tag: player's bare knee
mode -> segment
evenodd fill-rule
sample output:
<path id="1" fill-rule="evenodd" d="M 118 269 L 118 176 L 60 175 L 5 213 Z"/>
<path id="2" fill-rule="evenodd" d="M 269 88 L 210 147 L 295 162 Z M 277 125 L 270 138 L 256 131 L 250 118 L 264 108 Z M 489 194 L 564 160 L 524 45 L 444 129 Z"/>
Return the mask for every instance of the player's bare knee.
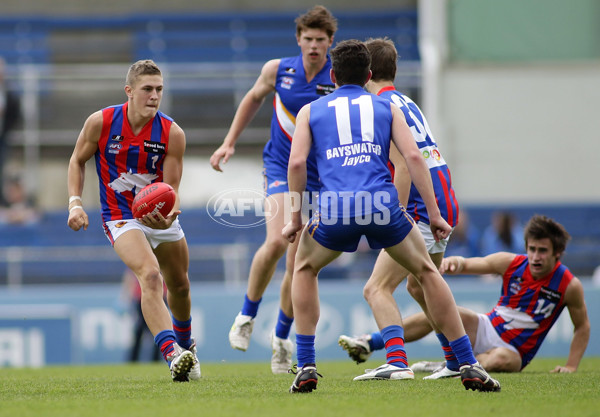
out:
<path id="1" fill-rule="evenodd" d="M 303 273 L 307 272 L 311 274 L 312 275 L 316 275 L 319 273 L 320 269 L 315 268 L 313 264 L 311 263 L 310 259 L 305 258 L 301 258 L 296 260 L 294 267 L 294 274 L 297 273 Z"/>
<path id="2" fill-rule="evenodd" d="M 500 348 L 496 348 L 484 354 L 477 356 L 477 359 L 486 370 L 490 372 L 516 372 L 520 371 L 521 365 L 521 361 L 519 355 L 505 352 Z"/>
<path id="3" fill-rule="evenodd" d="M 369 298 L 372 296 L 373 290 L 371 286 L 370 286 L 368 282 L 363 288 L 363 295 L 364 299 L 368 302 Z"/>
<path id="4" fill-rule="evenodd" d="M 417 281 L 421 288 L 428 285 L 436 285 L 433 283 L 439 284 L 445 282 L 442 276 L 441 276 L 433 263 L 425 264 L 421 270 L 412 275 L 416 282 Z"/>
<path id="5" fill-rule="evenodd" d="M 508 370 L 507 364 L 503 361 L 502 361 L 497 358 L 492 358 L 494 359 L 490 359 L 480 364 L 489 372 L 512 372 Z"/>
<path id="6" fill-rule="evenodd" d="M 379 288 L 371 283 L 367 282 L 364 287 L 363 290 L 363 296 L 367 302 L 375 297 L 379 290 Z"/>
<path id="7" fill-rule="evenodd" d="M 264 242 L 264 247 L 268 254 L 270 256 L 277 259 L 281 258 L 287 249 L 288 247 L 288 241 L 284 239 L 280 236 L 277 237 L 269 238 Z"/>
<path id="8" fill-rule="evenodd" d="M 190 293 L 190 284 L 188 279 L 181 279 L 174 282 L 168 282 L 167 287 L 170 294 L 178 298 L 187 298 Z"/>
<path id="9" fill-rule="evenodd" d="M 163 291 L 162 277 L 158 269 L 150 268 L 139 273 L 138 278 L 142 292 L 142 293 L 161 292 Z"/>
<path id="10" fill-rule="evenodd" d="M 136 276 L 137 277 L 141 287 L 144 288 L 144 286 L 151 285 L 153 282 L 162 280 L 160 269 L 157 267 L 152 266 L 148 267 L 145 267 L 139 270 L 134 271 Z"/>
<path id="11" fill-rule="evenodd" d="M 497 372 L 519 372 L 521 367 L 521 360 L 503 356 L 498 361 L 496 365 Z"/>
<path id="12" fill-rule="evenodd" d="M 414 298 L 420 297 L 422 293 L 422 289 L 420 285 L 416 279 L 411 275 L 409 275 L 406 286 L 408 293 Z"/>
<path id="13" fill-rule="evenodd" d="M 380 282 L 374 283 L 369 280 L 365 286 L 364 285 L 363 292 L 363 296 L 367 302 L 371 305 L 372 303 L 376 303 L 382 296 L 384 297 L 388 294 L 393 293 L 394 288 L 390 287 L 390 286 Z"/>

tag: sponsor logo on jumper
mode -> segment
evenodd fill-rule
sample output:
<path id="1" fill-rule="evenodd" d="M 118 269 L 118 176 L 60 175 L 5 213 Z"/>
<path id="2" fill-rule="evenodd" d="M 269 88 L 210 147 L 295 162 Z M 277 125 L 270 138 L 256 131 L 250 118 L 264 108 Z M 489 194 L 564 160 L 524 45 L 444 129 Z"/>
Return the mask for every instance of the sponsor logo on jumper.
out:
<path id="1" fill-rule="evenodd" d="M 279 85 L 283 88 L 287 89 L 291 89 L 291 88 L 294 83 L 294 79 L 290 77 L 282 77 L 281 84 Z"/>
<path id="2" fill-rule="evenodd" d="M 287 181 L 282 181 L 276 180 L 268 185 L 268 189 L 271 189 L 282 185 L 286 185 L 287 183 Z"/>
<path id="3" fill-rule="evenodd" d="M 166 143 L 148 141 L 144 141 L 144 148 L 145 152 L 149 153 L 164 154 L 166 153 Z"/>
<path id="4" fill-rule="evenodd" d="M 326 95 L 332 93 L 335 89 L 335 85 L 331 84 L 317 84 L 316 89 L 316 93 L 319 95 Z"/>
<path id="5" fill-rule="evenodd" d="M 284 72 L 290 74 L 295 74 L 296 72 L 295 68 L 291 67 L 287 67 L 289 68 L 286 68 Z"/>
<path id="6" fill-rule="evenodd" d="M 510 282 L 509 291 L 514 294 L 518 294 L 521 290 L 522 277 L 513 277 Z"/>
<path id="7" fill-rule="evenodd" d="M 345 145 L 332 148 L 326 150 L 326 156 L 328 160 L 334 158 L 344 158 L 343 162 L 340 166 L 354 166 L 363 163 L 369 162 L 371 159 L 371 154 L 376 155 L 381 155 L 381 147 L 382 146 L 367 142 Z"/>
<path id="8" fill-rule="evenodd" d="M 122 149 L 122 144 L 117 142 L 117 143 L 112 142 L 114 143 L 108 143 L 108 151 L 106 151 L 110 154 L 115 154 L 115 155 L 119 154 L 120 149 Z"/>
<path id="9" fill-rule="evenodd" d="M 114 141 L 119 142 L 124 140 L 124 137 L 120 135 L 113 135 L 111 139 Z"/>
<path id="10" fill-rule="evenodd" d="M 542 298 L 552 302 L 557 303 L 560 301 L 561 297 L 561 293 L 550 288 L 546 287 L 541 287 L 540 292 L 540 298 Z"/>

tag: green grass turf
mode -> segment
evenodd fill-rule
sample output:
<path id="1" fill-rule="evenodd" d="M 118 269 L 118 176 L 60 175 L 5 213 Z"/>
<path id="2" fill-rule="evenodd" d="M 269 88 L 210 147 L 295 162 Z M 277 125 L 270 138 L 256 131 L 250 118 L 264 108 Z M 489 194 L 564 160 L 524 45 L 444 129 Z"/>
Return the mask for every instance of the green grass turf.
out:
<path id="1" fill-rule="evenodd" d="M 492 374 L 502 383 L 502 393 L 482 393 L 465 390 L 457 379 L 434 381 L 422 381 L 423 374 L 416 374 L 415 381 L 352 381 L 353 377 L 382 363 L 371 361 L 359 366 L 349 361 L 318 363 L 319 372 L 324 376 L 319 382 L 318 389 L 308 394 L 288 394 L 293 375 L 271 375 L 269 363 L 202 363 L 202 381 L 190 383 L 172 383 L 165 364 L 45 367 L 40 369 L 0 369 L 0 416 L 22 417 L 31 416 L 89 416 L 93 417 L 120 416 L 237 416 L 285 417 L 290 416 L 406 416 L 479 417 L 491 415 L 504 416 L 578 416 L 600 416 L 600 358 L 585 358 L 576 374 L 549 374 L 549 369 L 564 362 L 564 358 L 553 359 L 537 358 L 520 374 Z"/>

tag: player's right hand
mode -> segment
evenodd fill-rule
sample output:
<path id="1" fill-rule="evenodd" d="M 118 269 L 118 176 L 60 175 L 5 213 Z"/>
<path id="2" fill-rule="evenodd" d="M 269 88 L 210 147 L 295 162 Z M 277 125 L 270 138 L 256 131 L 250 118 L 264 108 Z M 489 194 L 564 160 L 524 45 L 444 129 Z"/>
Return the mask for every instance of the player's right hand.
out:
<path id="1" fill-rule="evenodd" d="M 464 257 L 460 256 L 452 256 L 443 259 L 439 269 L 440 274 L 446 274 L 444 273 L 455 274 L 460 273 L 464 267 L 464 263 L 465 261 Z"/>
<path id="2" fill-rule="evenodd" d="M 85 231 L 89 225 L 89 220 L 88 216 L 85 211 L 81 208 L 76 208 L 69 212 L 68 222 L 68 226 L 75 231 L 81 230 L 82 226 Z"/>
<path id="3" fill-rule="evenodd" d="M 145 215 L 138 220 L 144 225 L 153 229 L 158 229 L 165 230 L 171 227 L 172 223 L 176 220 L 178 215 L 181 214 L 181 210 L 175 210 L 166 217 L 165 217 L 159 212 L 155 214 L 149 213 Z"/>
<path id="4" fill-rule="evenodd" d="M 294 222 L 290 221 L 284 227 L 282 231 L 282 236 L 286 239 L 291 243 L 295 241 L 297 233 L 302 229 L 302 224 L 298 225 L 299 224 L 294 224 Z"/>
<path id="5" fill-rule="evenodd" d="M 576 368 L 574 368 L 570 366 L 559 366 L 561 365 L 557 366 L 552 370 L 551 369 L 550 373 L 572 373 L 576 372 Z"/>
<path id="6" fill-rule="evenodd" d="M 445 239 L 449 236 L 452 231 L 452 227 L 440 216 L 430 218 L 430 228 L 432 232 L 434 238 L 436 242 L 438 242 L 443 239 Z"/>
<path id="7" fill-rule="evenodd" d="M 226 164 L 230 158 L 236 152 L 234 147 L 223 144 L 213 153 L 210 159 L 210 163 L 213 169 L 217 171 L 222 172 L 220 165 L 222 159 L 223 164 Z"/>

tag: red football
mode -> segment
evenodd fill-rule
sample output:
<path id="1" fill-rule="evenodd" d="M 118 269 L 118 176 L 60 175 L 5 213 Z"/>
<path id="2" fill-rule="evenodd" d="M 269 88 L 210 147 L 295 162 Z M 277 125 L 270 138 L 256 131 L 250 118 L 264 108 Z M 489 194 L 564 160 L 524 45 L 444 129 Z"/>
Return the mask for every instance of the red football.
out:
<path id="1" fill-rule="evenodd" d="M 149 213 L 155 213 L 159 212 L 165 217 L 171 212 L 176 200 L 176 194 L 174 190 L 169 184 L 162 182 L 157 182 L 148 185 L 141 190 L 135 197 L 132 204 L 132 211 L 134 218 L 140 218 Z"/>

